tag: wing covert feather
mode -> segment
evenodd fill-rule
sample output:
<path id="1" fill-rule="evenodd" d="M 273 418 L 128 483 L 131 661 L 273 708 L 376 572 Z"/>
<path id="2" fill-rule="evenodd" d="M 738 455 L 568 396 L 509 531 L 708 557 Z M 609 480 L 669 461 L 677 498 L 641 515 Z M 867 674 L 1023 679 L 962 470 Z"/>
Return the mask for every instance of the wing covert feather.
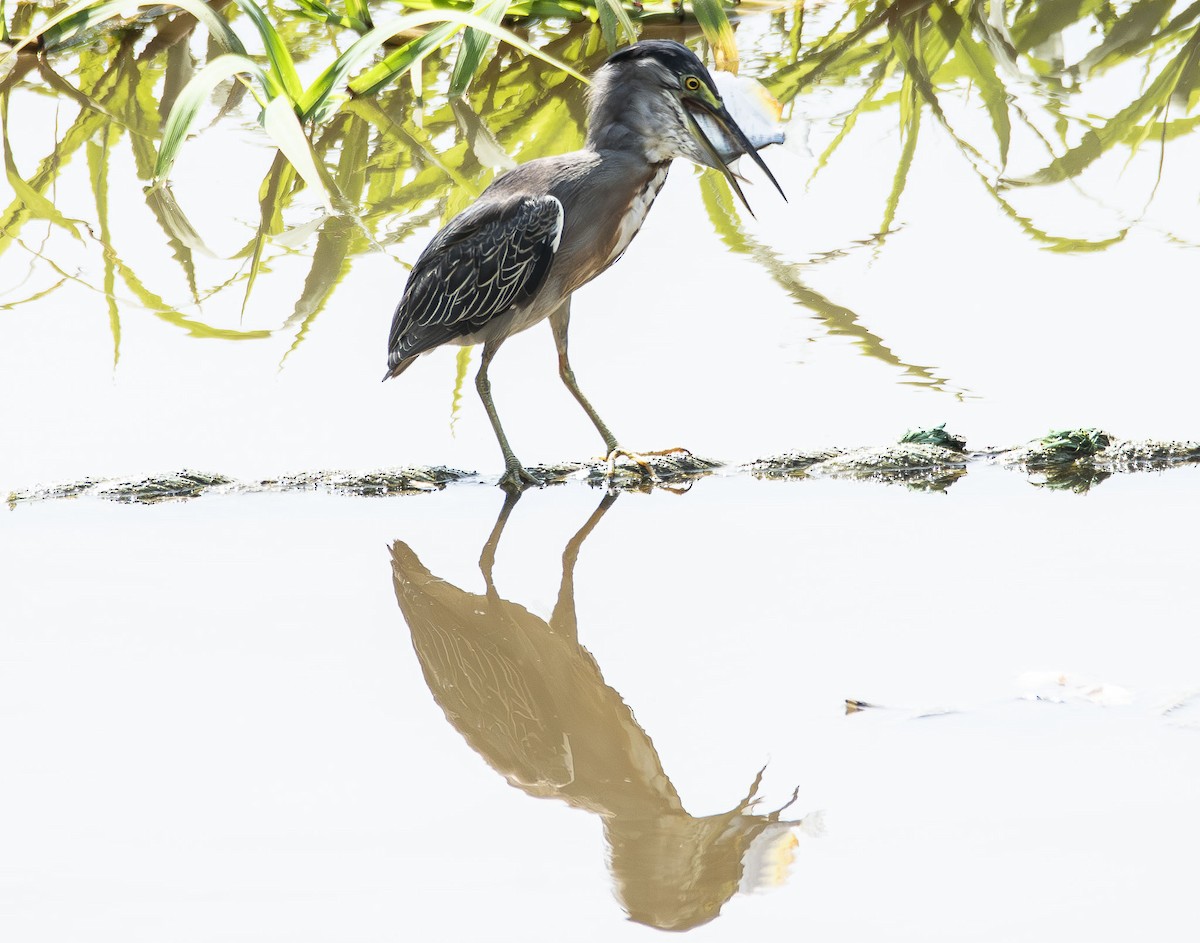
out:
<path id="1" fill-rule="evenodd" d="M 388 343 L 388 376 L 403 362 L 449 341 L 476 332 L 494 318 L 530 299 L 543 283 L 559 243 L 563 225 L 563 207 L 555 196 L 516 195 L 507 199 L 472 206 L 449 223 L 424 250 L 413 269 L 392 320 Z"/>

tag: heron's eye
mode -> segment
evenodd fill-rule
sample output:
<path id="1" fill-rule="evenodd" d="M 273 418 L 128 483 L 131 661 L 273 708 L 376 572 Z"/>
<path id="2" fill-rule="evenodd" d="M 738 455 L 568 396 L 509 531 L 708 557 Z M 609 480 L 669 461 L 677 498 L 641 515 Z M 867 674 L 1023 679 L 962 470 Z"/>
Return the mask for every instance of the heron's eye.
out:
<path id="1" fill-rule="evenodd" d="M 701 82 L 697 77 L 688 75 L 684 80 L 683 85 L 684 89 L 690 92 L 695 92 L 699 90 L 701 86 Z"/>

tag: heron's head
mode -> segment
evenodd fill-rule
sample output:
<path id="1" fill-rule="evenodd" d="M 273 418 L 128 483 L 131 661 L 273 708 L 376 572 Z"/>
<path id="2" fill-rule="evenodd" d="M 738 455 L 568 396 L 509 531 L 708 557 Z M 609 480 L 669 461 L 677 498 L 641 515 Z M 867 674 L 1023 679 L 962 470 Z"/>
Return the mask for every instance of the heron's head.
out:
<path id="1" fill-rule="evenodd" d="M 625 47 L 610 57 L 594 76 L 589 95 L 588 145 L 596 150 L 623 149 L 639 152 L 652 164 L 680 157 L 721 171 L 744 204 L 748 205 L 735 176 L 719 152 L 750 155 L 783 196 L 783 191 L 749 140 L 730 115 L 708 70 L 690 50 L 675 41 L 647 40 Z"/>

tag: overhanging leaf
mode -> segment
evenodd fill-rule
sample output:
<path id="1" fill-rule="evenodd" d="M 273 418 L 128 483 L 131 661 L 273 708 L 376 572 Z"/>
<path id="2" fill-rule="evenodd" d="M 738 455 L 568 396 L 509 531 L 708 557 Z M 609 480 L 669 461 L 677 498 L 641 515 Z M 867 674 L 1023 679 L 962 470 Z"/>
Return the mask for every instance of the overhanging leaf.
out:
<path id="1" fill-rule="evenodd" d="M 271 84 L 261 66 L 244 55 L 226 54 L 213 59 L 205 68 L 198 72 L 180 93 L 165 123 L 155 170 L 155 179 L 161 180 L 165 179 L 178 155 L 181 145 L 194 124 L 199 111 L 214 88 L 222 82 L 238 74 L 248 74 L 257 79 L 265 92 L 269 92 Z"/>

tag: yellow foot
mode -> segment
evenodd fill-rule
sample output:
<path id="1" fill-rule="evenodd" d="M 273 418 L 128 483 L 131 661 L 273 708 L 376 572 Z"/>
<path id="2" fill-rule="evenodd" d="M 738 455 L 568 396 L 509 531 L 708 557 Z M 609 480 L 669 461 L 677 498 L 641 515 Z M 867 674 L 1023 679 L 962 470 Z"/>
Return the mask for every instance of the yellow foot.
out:
<path id="1" fill-rule="evenodd" d="M 658 457 L 682 453 L 690 457 L 692 453 L 688 450 L 681 447 L 637 453 L 619 447 L 615 447 L 609 451 L 606 459 L 608 468 L 607 475 L 611 478 L 616 476 L 616 461 L 618 457 L 626 457 L 641 469 L 643 476 L 657 482 L 661 479 L 645 456 Z"/>
<path id="2" fill-rule="evenodd" d="M 537 485 L 541 483 L 538 479 L 518 463 L 506 465 L 506 470 L 499 480 L 498 484 L 502 489 L 512 492 L 519 492 L 531 485 Z"/>

